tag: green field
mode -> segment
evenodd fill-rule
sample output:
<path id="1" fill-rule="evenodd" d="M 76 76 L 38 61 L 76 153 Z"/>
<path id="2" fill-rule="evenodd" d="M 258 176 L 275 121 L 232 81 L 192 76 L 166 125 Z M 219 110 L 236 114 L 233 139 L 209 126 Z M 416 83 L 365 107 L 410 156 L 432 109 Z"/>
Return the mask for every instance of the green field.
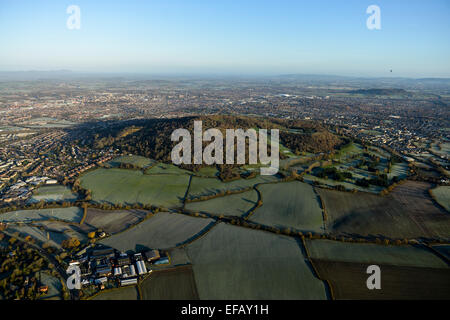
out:
<path id="1" fill-rule="evenodd" d="M 100 203 L 104 202 L 116 204 L 133 204 L 137 203 L 168 207 L 174 207 L 181 206 L 183 200 L 186 192 L 189 180 L 189 175 L 148 175 L 136 170 L 112 169 L 99 168 L 93 171 L 88 172 L 80 178 L 82 187 L 92 191 L 92 200 Z"/>
<path id="2" fill-rule="evenodd" d="M 335 159 L 343 161 L 348 158 L 354 156 L 358 155 L 364 152 L 363 148 L 358 144 L 353 143 L 349 143 L 341 148 L 336 153 L 334 157 Z"/>
<path id="3" fill-rule="evenodd" d="M 151 175 L 155 174 L 156 175 L 167 174 L 178 175 L 187 174 L 185 175 L 190 175 L 193 173 L 192 172 L 180 168 L 172 164 L 158 163 L 158 164 L 149 169 L 146 170 L 145 173 Z"/>
<path id="4" fill-rule="evenodd" d="M 188 203 L 185 206 L 186 209 L 195 212 L 204 212 L 212 214 L 228 216 L 242 216 L 246 214 L 251 209 L 255 206 L 258 200 L 258 196 L 256 191 L 252 190 L 243 193 L 235 194 L 204 201 Z"/>
<path id="5" fill-rule="evenodd" d="M 78 195 L 72 192 L 70 188 L 60 185 L 52 185 L 50 186 L 43 186 L 39 188 L 33 192 L 33 196 L 27 201 L 30 203 L 35 203 L 41 201 L 49 202 L 58 201 L 74 201 L 78 199 Z"/>
<path id="6" fill-rule="evenodd" d="M 449 212 L 450 212 L 450 186 L 440 186 L 431 190 L 431 193 L 434 199 L 443 207 Z"/>
<path id="7" fill-rule="evenodd" d="M 106 245 L 117 249 L 121 251 L 140 251 L 144 249 L 168 249 L 176 246 L 184 241 L 196 236 L 200 232 L 214 221 L 211 219 L 192 217 L 181 214 L 160 212 L 132 228 L 126 231 L 122 232 L 100 241 L 102 243 Z"/>
<path id="8" fill-rule="evenodd" d="M 363 263 L 384 264 L 389 265 L 419 267 L 446 268 L 447 264 L 445 262 L 430 251 L 424 248 L 409 245 L 401 246 L 388 246 L 375 244 L 361 243 L 346 243 L 337 241 L 325 240 L 306 240 L 306 245 L 310 254 L 311 258 L 334 261 Z"/>
<path id="9" fill-rule="evenodd" d="M 346 190 L 350 191 L 354 189 L 364 192 L 368 192 L 372 193 L 377 194 L 382 190 L 383 190 L 383 187 L 372 185 L 366 188 L 364 187 L 358 186 L 352 182 L 348 182 L 344 181 L 340 182 L 329 179 L 325 179 L 314 176 L 314 175 L 307 174 L 305 175 L 304 176 L 304 181 L 312 184 L 315 182 L 319 183 L 319 185 L 327 187 L 334 187 L 339 185 L 344 186 Z"/>
<path id="10" fill-rule="evenodd" d="M 327 299 L 324 283 L 314 276 L 307 264 L 298 243 L 295 239 L 275 234 L 228 225 L 221 223 L 207 234 L 187 247 L 188 256 L 192 262 L 195 278 L 200 299 L 242 300 L 249 299 Z"/>
<path id="11" fill-rule="evenodd" d="M 144 169 L 151 166 L 155 163 L 155 161 L 151 159 L 145 157 L 133 155 L 129 155 L 125 156 L 121 156 L 110 161 L 109 162 L 110 165 L 114 166 L 118 166 L 123 163 L 126 164 L 131 164 L 137 167 Z"/>
<path id="12" fill-rule="evenodd" d="M 279 227 L 291 227 L 302 230 L 309 231 L 323 231 L 323 218 L 318 197 L 314 192 L 312 187 L 308 184 L 297 181 L 289 182 L 264 185 L 259 186 L 258 188 L 262 194 L 263 205 L 257 209 L 252 216 L 251 220 L 262 224 Z"/>
<path id="13" fill-rule="evenodd" d="M 199 196 L 205 196 L 212 195 L 229 190 L 232 191 L 241 190 L 255 185 L 260 183 L 271 182 L 279 180 L 276 176 L 266 176 L 258 175 L 257 177 L 249 179 L 241 179 L 228 182 L 222 182 L 221 180 L 214 178 L 207 178 L 193 177 L 189 191 L 188 198 L 195 198 Z"/>
<path id="14" fill-rule="evenodd" d="M 203 167 L 199 170 L 197 172 L 193 173 L 195 175 L 207 177 L 217 177 L 219 173 L 219 172 L 215 166 L 206 166 L 208 167 Z"/>
<path id="15" fill-rule="evenodd" d="M 403 179 L 407 177 L 409 169 L 408 165 L 405 163 L 397 163 L 392 166 L 391 170 L 388 175 L 388 178 L 391 179 L 394 177 L 398 177 L 399 179 Z"/>
<path id="16" fill-rule="evenodd" d="M 0 222 L 14 222 L 35 221 L 39 221 L 53 219 L 61 220 L 71 222 L 80 222 L 83 215 L 83 209 L 78 207 L 70 207 L 66 208 L 42 209 L 24 210 L 14 211 L 0 214 Z"/>

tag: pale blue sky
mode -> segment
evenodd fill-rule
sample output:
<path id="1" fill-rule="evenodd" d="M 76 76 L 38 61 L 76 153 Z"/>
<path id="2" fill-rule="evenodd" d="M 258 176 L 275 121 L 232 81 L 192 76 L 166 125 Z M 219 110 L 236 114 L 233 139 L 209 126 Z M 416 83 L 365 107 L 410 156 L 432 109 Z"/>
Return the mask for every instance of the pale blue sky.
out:
<path id="1" fill-rule="evenodd" d="M 274 1 L 230 0 L 145 0 L 109 1 L 77 0 L 42 1 L 0 0 L 0 70 L 45 70 L 66 69 L 85 72 L 199 73 L 277 74 L 304 73 L 370 76 L 399 76 L 422 77 L 427 76 L 450 77 L 450 1 L 446 0 L 338 0 L 296 1 L 278 0 Z M 70 30 L 66 28 L 67 8 L 72 3 L 81 8 L 81 30 Z M 366 8 L 374 3 L 381 8 L 381 30 L 368 30 Z"/>

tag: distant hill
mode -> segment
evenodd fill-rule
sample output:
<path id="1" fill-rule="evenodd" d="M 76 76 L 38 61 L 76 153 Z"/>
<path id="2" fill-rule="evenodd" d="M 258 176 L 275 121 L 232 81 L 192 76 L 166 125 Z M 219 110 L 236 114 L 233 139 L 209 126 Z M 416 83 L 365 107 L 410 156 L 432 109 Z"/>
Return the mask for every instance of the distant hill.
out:
<path id="1" fill-rule="evenodd" d="M 407 91 L 403 89 L 394 89 L 396 88 L 388 89 L 375 88 L 371 89 L 364 89 L 352 90 L 348 91 L 348 93 L 355 94 L 369 95 L 390 96 L 394 96 L 398 95 L 405 96 L 412 96 L 412 93 Z"/>
<path id="2" fill-rule="evenodd" d="M 130 153 L 166 162 L 170 162 L 170 154 L 173 147 L 176 143 L 170 140 L 171 135 L 174 130 L 180 128 L 187 129 L 193 138 L 193 125 L 195 120 L 202 120 L 203 131 L 212 128 L 217 128 L 222 131 L 225 140 L 225 129 L 247 129 L 251 128 L 272 129 L 280 129 L 280 142 L 295 152 L 311 152 L 315 153 L 331 151 L 343 143 L 342 139 L 331 133 L 319 124 L 312 121 L 271 119 L 252 117 L 216 115 L 214 116 L 198 116 L 168 119 L 140 119 L 120 121 L 103 121 L 83 124 L 79 127 L 68 129 L 69 133 L 73 130 L 71 135 L 76 143 L 83 147 L 94 149 L 112 148 L 121 150 L 126 153 Z M 285 129 L 295 129 L 291 132 Z"/>

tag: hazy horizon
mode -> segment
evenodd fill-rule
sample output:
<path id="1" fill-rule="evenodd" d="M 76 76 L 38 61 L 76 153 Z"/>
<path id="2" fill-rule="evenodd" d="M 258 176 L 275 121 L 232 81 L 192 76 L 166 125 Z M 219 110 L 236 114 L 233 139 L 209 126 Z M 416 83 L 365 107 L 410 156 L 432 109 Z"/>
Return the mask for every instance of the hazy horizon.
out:
<path id="1" fill-rule="evenodd" d="M 0 71 L 49 70 L 66 69 L 82 73 L 186 74 L 260 75 L 307 74 L 367 77 L 450 78 L 450 48 L 449 33 L 450 3 L 444 0 L 422 1 L 379 0 L 375 1 L 338 1 L 324 0 L 315 2 L 301 1 L 246 1 L 225 3 L 198 1 L 121 1 L 5 1 L 0 4 L 0 42 L 3 48 L 0 54 Z M 369 15 L 366 11 L 371 4 L 380 7 L 381 30 L 369 30 L 366 25 Z M 80 29 L 68 29 L 67 21 L 71 15 L 66 9 L 73 4 L 80 8 Z"/>

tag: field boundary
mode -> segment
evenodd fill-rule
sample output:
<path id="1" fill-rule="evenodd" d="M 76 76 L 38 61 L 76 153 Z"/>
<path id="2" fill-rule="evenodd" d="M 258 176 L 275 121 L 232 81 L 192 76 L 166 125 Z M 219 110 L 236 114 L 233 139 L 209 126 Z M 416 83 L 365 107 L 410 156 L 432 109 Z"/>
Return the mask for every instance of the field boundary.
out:
<path id="1" fill-rule="evenodd" d="M 450 266 L 450 259 L 447 258 L 447 257 L 437 250 L 432 246 L 428 244 L 425 244 L 424 247 L 428 249 L 434 253 L 436 255 L 443 260 Z"/>
<path id="2" fill-rule="evenodd" d="M 315 276 L 324 283 L 325 288 L 327 295 L 332 300 L 336 300 L 335 297 L 332 285 L 331 284 L 328 280 L 321 277 L 311 258 L 309 251 L 306 244 L 305 239 L 304 237 L 299 238 L 297 237 L 297 241 L 298 245 L 303 247 L 306 254 L 306 259 L 310 265 L 312 269 L 314 276 Z M 301 239 L 301 244 L 298 240 Z"/>

